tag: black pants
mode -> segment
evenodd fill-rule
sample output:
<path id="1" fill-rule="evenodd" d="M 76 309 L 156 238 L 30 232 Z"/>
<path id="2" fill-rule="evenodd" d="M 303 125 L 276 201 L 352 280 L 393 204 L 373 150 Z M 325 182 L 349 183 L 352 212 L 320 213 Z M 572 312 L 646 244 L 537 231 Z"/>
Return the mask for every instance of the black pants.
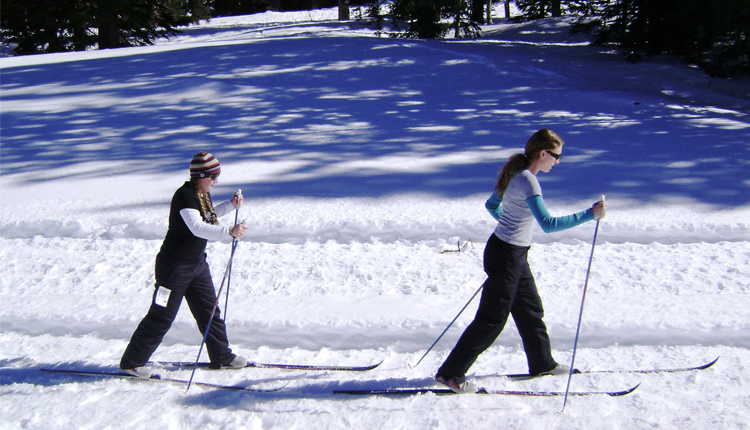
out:
<path id="1" fill-rule="evenodd" d="M 131 340 L 122 357 L 119 367 L 126 369 L 145 365 L 159 345 L 176 317 L 184 296 L 202 334 L 204 334 L 216 301 L 216 294 L 208 265 L 205 260 L 198 262 L 186 262 L 168 259 L 158 255 L 156 259 L 155 272 L 156 286 L 170 290 L 170 294 L 166 307 L 156 304 L 156 289 L 150 309 L 133 334 Z M 235 356 L 229 347 L 225 324 L 220 315 L 220 311 L 217 306 L 205 344 L 211 362 L 224 365 L 229 364 Z"/>
<path id="2" fill-rule="evenodd" d="M 545 324 L 542 320 L 544 313 L 543 306 L 527 261 L 528 247 L 516 246 L 502 241 L 493 234 L 488 241 L 484 254 L 484 269 L 488 276 L 484 284 L 480 304 L 474 320 L 467 328 L 446 360 L 438 371 L 438 375 L 446 379 L 464 376 L 480 354 L 489 348 L 502 331 L 509 315 L 512 315 L 522 339 L 530 373 L 534 374 L 553 369 L 557 364 L 552 357 L 550 343 Z"/>

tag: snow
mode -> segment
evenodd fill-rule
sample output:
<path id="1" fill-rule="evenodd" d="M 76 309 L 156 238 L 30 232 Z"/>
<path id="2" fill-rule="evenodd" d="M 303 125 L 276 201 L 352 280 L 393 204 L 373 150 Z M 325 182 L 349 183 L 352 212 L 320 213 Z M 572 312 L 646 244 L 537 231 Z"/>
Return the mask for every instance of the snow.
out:
<path id="1" fill-rule="evenodd" d="M 498 427 L 534 429 L 606 428 L 729 429 L 750 427 L 748 375 L 750 255 L 750 86 L 747 79 L 717 80 L 667 57 L 631 64 L 606 49 L 587 46 L 582 36 L 569 36 L 565 19 L 519 24 L 497 20 L 479 40 L 416 41 L 380 37 L 357 23 L 337 23 L 335 10 L 264 14 L 211 20 L 151 47 L 0 58 L 2 133 L 0 252 L 0 324 L 0 429 L 292 429 L 296 428 L 431 429 Z M 561 164 L 540 178 L 550 212 L 560 215 L 581 210 L 606 194 L 609 211 L 599 228 L 575 364 L 585 369 L 640 369 L 696 365 L 721 357 L 714 367 L 698 372 L 644 375 L 628 373 L 574 376 L 571 391 L 618 390 L 642 383 L 632 395 L 571 397 L 561 415 L 562 399 L 495 396 L 352 397 L 332 394 L 333 389 L 420 387 L 433 385 L 432 377 L 474 314 L 478 300 L 473 301 L 418 367 L 413 366 L 483 283 L 482 250 L 495 225 L 483 207 L 499 167 L 536 129 L 550 127 L 567 139 Z M 195 380 L 267 388 L 288 384 L 278 393 L 241 393 L 163 384 L 42 373 L 40 367 L 114 370 L 132 332 L 146 312 L 153 289 L 153 261 L 166 231 L 169 199 L 186 178 L 189 158 L 200 149 L 214 153 L 224 165 L 213 199 L 223 202 L 239 187 L 247 199 L 239 214 L 250 227 L 235 256 L 226 313 L 229 337 L 236 352 L 258 362 L 365 365 L 385 360 L 376 370 L 362 373 L 265 370 L 197 371 Z M 544 303 L 555 358 L 570 363 L 594 228 L 589 224 L 548 236 L 537 229 L 529 257 Z M 564 390 L 567 377 L 511 382 L 490 374 L 525 371 L 525 356 L 511 320 L 502 334 L 471 369 L 475 383 L 492 389 Z M 186 306 L 152 359 L 194 361 L 202 339 Z M 230 243 L 210 243 L 207 251 L 217 289 L 229 257 Z M 189 378 L 190 371 L 161 371 L 177 378 Z"/>

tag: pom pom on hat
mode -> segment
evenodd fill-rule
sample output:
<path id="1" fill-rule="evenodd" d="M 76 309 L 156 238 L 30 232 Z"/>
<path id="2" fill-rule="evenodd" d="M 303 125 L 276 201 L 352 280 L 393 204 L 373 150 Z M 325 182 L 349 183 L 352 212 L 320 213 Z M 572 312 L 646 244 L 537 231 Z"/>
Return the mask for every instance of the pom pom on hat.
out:
<path id="1" fill-rule="evenodd" d="M 214 175 L 219 174 L 221 170 L 219 161 L 211 154 L 207 152 L 198 152 L 193 158 L 190 164 L 190 176 L 193 177 L 202 178 Z"/>

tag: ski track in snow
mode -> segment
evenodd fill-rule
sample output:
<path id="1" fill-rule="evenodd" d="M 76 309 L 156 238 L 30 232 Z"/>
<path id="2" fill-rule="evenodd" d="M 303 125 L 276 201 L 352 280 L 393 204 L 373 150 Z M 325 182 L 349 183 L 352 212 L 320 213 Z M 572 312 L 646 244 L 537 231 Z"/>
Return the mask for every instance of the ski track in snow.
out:
<path id="1" fill-rule="evenodd" d="M 749 97 L 725 81 L 706 84 L 693 70 L 665 61 L 632 66 L 557 34 L 565 22 L 493 25 L 484 41 L 359 43 L 371 30 L 335 22 L 334 10 L 215 19 L 154 47 L 0 59 L 0 67 L 38 72 L 46 66 L 148 54 L 155 59 L 176 51 L 250 44 L 268 55 L 263 39 L 288 42 L 288 52 L 271 53 L 256 64 L 233 63 L 231 49 L 219 57 L 237 68 L 217 70 L 210 83 L 199 77 L 201 68 L 163 69 L 126 79 L 108 75 L 112 81 L 33 82 L 34 86 L 3 84 L 3 218 L 0 222 L 0 328 L 0 401 L 2 429 L 112 428 L 133 429 L 403 428 L 414 429 L 498 426 L 529 429 L 662 428 L 666 429 L 749 428 L 750 392 L 747 388 L 750 233 L 747 160 L 727 162 L 725 146 L 747 141 Z M 495 225 L 483 207 L 499 164 L 515 149 L 493 144 L 497 136 L 521 142 L 536 123 L 564 126 L 572 144 L 559 170 L 544 178 L 545 200 L 553 215 L 581 211 L 606 187 L 610 213 L 600 224 L 583 316 L 575 367 L 594 370 L 666 368 L 700 364 L 721 357 L 711 370 L 651 375 L 620 374 L 575 376 L 572 391 L 619 389 L 642 383 L 636 392 L 623 398 L 591 397 L 570 399 L 565 415 L 556 413 L 562 405 L 554 399 L 477 396 L 350 397 L 331 394 L 334 389 L 426 387 L 477 309 L 477 297 L 419 366 L 411 369 L 484 281 L 481 252 Z M 169 198 L 185 178 L 185 167 L 163 153 L 193 151 L 196 140 L 217 141 L 228 143 L 214 151 L 224 167 L 215 202 L 240 187 L 248 191 L 240 215 L 250 227 L 234 259 L 227 310 L 220 299 L 233 349 L 255 361 L 270 363 L 365 365 L 385 360 L 378 369 L 364 373 L 283 371 L 267 369 L 197 373 L 197 380 L 260 387 L 288 386 L 277 394 L 239 393 L 98 378 L 43 374 L 40 367 L 114 370 L 133 330 L 147 311 L 153 289 L 153 262 L 166 230 Z M 595 223 L 547 236 L 537 229 L 529 258 L 543 301 L 555 359 L 570 363 Z M 470 369 L 476 384 L 498 389 L 564 390 L 564 379 L 552 377 L 514 383 L 489 375 L 527 370 L 521 341 L 511 319 L 501 335 Z M 153 360 L 193 361 L 202 337 L 185 305 Z M 499 106 L 476 85 L 464 88 L 479 104 L 440 103 L 451 79 L 465 79 L 461 69 L 509 86 L 500 93 L 531 94 Z M 353 110 L 298 109 L 317 78 L 323 81 L 313 100 L 376 101 L 384 125 L 357 122 Z M 369 75 L 352 71 L 411 65 L 438 57 L 448 69 L 415 68 L 406 82 L 369 92 L 356 86 Z M 307 39 L 346 38 L 383 54 L 306 61 Z M 141 112 L 169 112 L 148 128 L 135 123 L 89 128 L 91 114 L 116 105 L 112 119 L 142 120 Z M 289 86 L 255 87 L 222 83 L 299 71 L 314 78 Z M 259 107 L 235 122 L 213 128 L 201 125 L 213 106 Z M 210 243 L 207 252 L 217 289 L 229 256 L 229 243 Z M 144 142 L 145 159 L 156 168 L 133 167 L 110 148 Z M 325 70 L 352 70 L 342 87 L 323 74 Z M 53 122 L 61 134 L 20 113 L 25 109 Z M 169 78 L 172 92 L 139 95 L 138 88 L 159 89 Z M 9 111 L 20 116 L 19 129 L 6 133 Z M 613 175 L 603 176 L 587 164 L 593 158 Z M 569 46 L 565 55 L 546 51 L 550 46 Z M 190 371 L 169 371 L 170 376 L 187 379 Z M 327 149 L 326 142 L 351 144 Z M 673 141 L 698 142 L 685 148 Z M 160 106 L 167 94 L 178 98 Z"/>

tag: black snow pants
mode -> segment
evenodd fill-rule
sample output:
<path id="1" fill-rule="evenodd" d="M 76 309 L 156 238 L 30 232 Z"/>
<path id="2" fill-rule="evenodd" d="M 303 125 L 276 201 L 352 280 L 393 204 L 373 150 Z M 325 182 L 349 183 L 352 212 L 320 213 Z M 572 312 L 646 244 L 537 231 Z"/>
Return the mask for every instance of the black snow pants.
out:
<path id="1" fill-rule="evenodd" d="M 199 262 L 188 262 L 164 258 L 161 254 L 156 257 L 155 271 L 156 287 L 149 311 L 137 327 L 121 359 L 120 367 L 126 369 L 144 366 L 157 348 L 174 321 L 184 297 L 203 336 L 216 301 L 216 293 L 206 259 Z M 220 365 L 228 365 L 235 357 L 229 346 L 225 324 L 220 315 L 220 311 L 217 306 L 206 341 L 206 348 L 211 362 Z M 165 307 L 157 303 L 157 291 L 161 288 L 169 289 L 169 297 Z"/>
<path id="2" fill-rule="evenodd" d="M 450 354 L 438 371 L 437 375 L 447 379 L 464 376 L 480 354 L 489 348 L 502 331 L 509 315 L 512 315 L 522 339 L 528 363 L 529 373 L 534 374 L 546 371 L 558 366 L 551 355 L 551 349 L 546 327 L 542 319 L 544 315 L 543 305 L 527 260 L 529 247 L 516 246 L 503 241 L 493 234 L 488 241 L 484 254 L 484 269 L 488 276 L 484 284 L 479 307 L 474 320 L 466 329 Z"/>

